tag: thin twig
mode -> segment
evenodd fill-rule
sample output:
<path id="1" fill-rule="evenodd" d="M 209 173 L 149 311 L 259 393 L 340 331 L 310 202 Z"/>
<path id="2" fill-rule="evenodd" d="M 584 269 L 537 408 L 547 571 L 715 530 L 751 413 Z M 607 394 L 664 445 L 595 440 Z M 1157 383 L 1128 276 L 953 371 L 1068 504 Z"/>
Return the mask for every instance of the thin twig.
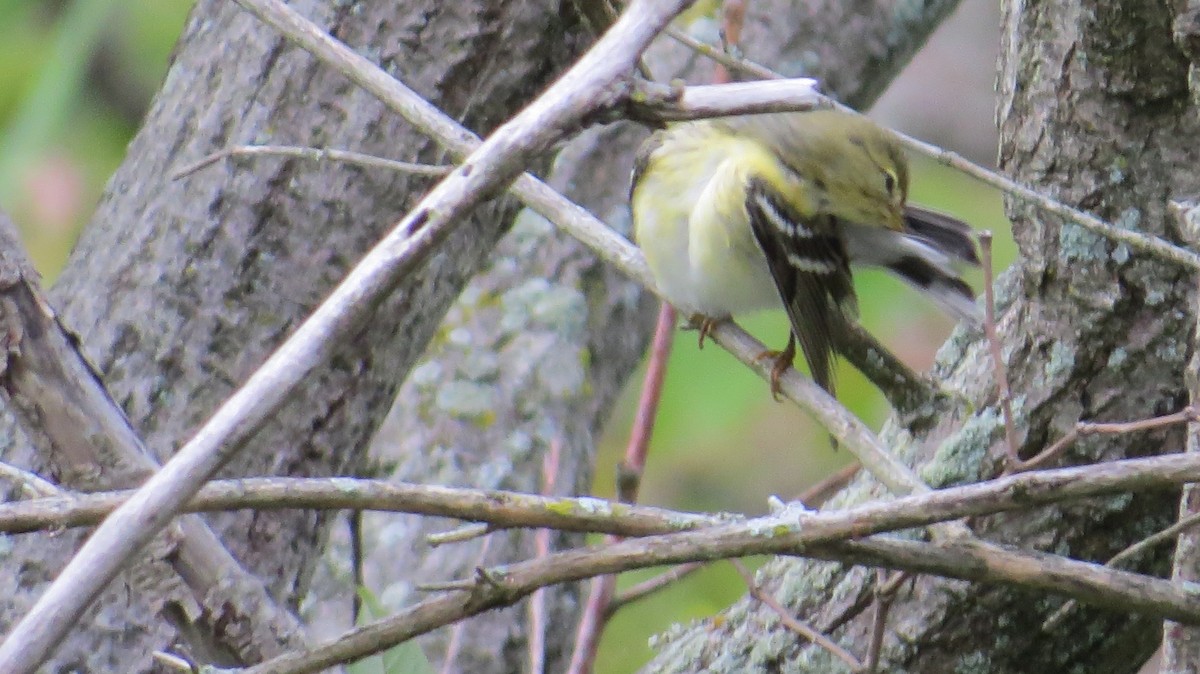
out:
<path id="1" fill-rule="evenodd" d="M 591 580 L 588 597 L 577 629 L 575 642 L 567 672 L 569 674 L 587 674 L 592 671 L 608 608 L 615 591 L 615 574 L 597 575 Z"/>
<path id="2" fill-rule="evenodd" d="M 465 591 L 473 589 L 477 584 L 476 580 L 472 579 L 458 579 L 454 580 L 425 582 L 414 585 L 414 588 L 418 591 L 435 593 L 459 591 Z"/>
<path id="3" fill-rule="evenodd" d="M 19 468 L 8 463 L 0 462 L 0 478 L 8 481 L 18 486 L 32 495 L 38 497 L 49 497 L 63 495 L 67 493 L 62 488 L 32 472 Z"/>
<path id="4" fill-rule="evenodd" d="M 1073 429 L 1049 447 L 1028 460 L 1018 464 L 1012 472 L 1021 472 L 1040 468 L 1058 456 L 1081 438 L 1097 435 L 1116 435 L 1145 430 L 1149 430 L 1200 420 L 1200 408 L 1189 406 L 1177 412 L 1162 416 L 1126 422 L 1077 422 Z"/>
<path id="5" fill-rule="evenodd" d="M 705 567 L 703 562 L 693 562 L 676 566 L 651 578 L 636 584 L 615 595 L 609 603 L 606 609 L 606 617 L 610 617 L 623 607 L 653 594 Z"/>
<path id="6" fill-rule="evenodd" d="M 614 505 L 597 498 L 550 498 L 517 492 L 340 478 L 255 478 L 208 483 L 185 507 L 186 512 L 289 508 L 354 509 L 407 513 L 489 523 L 494 529 L 546 527 L 566 531 L 605 533 L 637 537 L 748 521 L 739 515 L 691 513 L 637 505 Z M 808 511 L 803 516 L 802 527 L 811 533 L 837 531 L 853 537 L 926 525 L 934 523 L 1128 491 L 1169 487 L 1200 480 L 1200 457 L 1179 454 L 1028 472 L 831 511 Z M 0 504 L 0 532 L 11 533 L 94 525 L 137 492 L 130 490 L 36 499 Z"/>
<path id="7" fill-rule="evenodd" d="M 649 353 L 647 370 L 642 383 L 642 389 L 624 458 L 619 471 L 620 478 L 617 485 L 618 499 L 625 504 L 637 502 L 642 477 L 656 420 L 675 332 L 676 313 L 668 303 L 662 303 Z"/>
<path id="8" fill-rule="evenodd" d="M 529 637 L 528 648 L 530 665 L 529 674 L 546 674 L 546 635 L 548 624 L 547 612 L 545 602 L 545 588 L 539 588 L 532 595 L 528 604 L 529 625 Z M 542 464 L 541 494 L 546 498 L 555 493 L 561 457 L 561 441 L 557 437 L 551 442 Z M 535 558 L 547 557 L 551 551 L 551 530 L 543 528 L 536 531 L 534 536 Z"/>
<path id="9" fill-rule="evenodd" d="M 872 631 L 869 643 L 867 660 L 863 670 L 869 674 L 874 674 L 878 669 L 886 627 L 887 616 L 895 595 L 895 591 L 907 576 L 905 572 L 896 572 L 889 579 L 884 569 L 876 569 L 876 576 L 877 585 L 873 592 L 873 600 L 874 612 L 872 618 Z"/>
<path id="10" fill-rule="evenodd" d="M 1116 568 L 1150 548 L 1165 542 L 1172 540 L 1184 531 L 1200 523 L 1200 513 L 1194 513 L 1166 528 L 1126 548 L 1113 557 L 1106 565 Z"/>
<path id="11" fill-rule="evenodd" d="M 721 37 L 723 44 L 722 52 L 734 54 L 740 53 L 741 36 L 746 10 L 746 3 L 742 0 L 725 0 L 722 9 L 722 24 Z M 726 83 L 733 80 L 731 73 L 718 62 L 713 78 L 714 83 Z"/>
<path id="12" fill-rule="evenodd" d="M 912 574 L 904 571 L 900 571 L 893 574 L 878 591 L 888 595 L 894 595 L 902 584 L 911 578 Z"/>
<path id="13" fill-rule="evenodd" d="M 296 158 L 314 161 L 332 161 L 372 168 L 379 168 L 395 172 L 429 176 L 444 176 L 456 167 L 450 165 L 432 165 L 387 159 L 359 152 L 327 148 L 274 145 L 244 145 L 222 149 L 180 169 L 170 177 L 175 181 L 193 174 L 224 159 L 237 156 L 271 156 Z"/>
<path id="14" fill-rule="evenodd" d="M 354 510 L 349 513 L 347 524 L 350 541 L 352 579 L 355 588 L 352 593 L 352 624 L 359 625 L 363 600 L 362 594 L 365 587 L 363 537 L 362 519 L 364 511 Z"/>
<path id="15" fill-rule="evenodd" d="M 861 463 L 852 462 L 808 488 L 797 499 L 810 509 L 817 510 L 829 499 L 848 484 L 862 469 Z"/>
<path id="16" fill-rule="evenodd" d="M 729 559 L 731 563 L 742 578 L 752 596 L 775 613 L 783 625 L 793 632 L 828 651 L 849 666 L 852 671 L 862 671 L 864 665 L 855 656 L 818 630 L 798 619 L 772 596 L 759 586 L 741 561 L 737 559 Z"/>
<path id="17" fill-rule="evenodd" d="M 784 79 L 782 75 L 744 58 L 734 56 L 719 47 L 702 42 L 673 26 L 669 26 L 663 33 L 700 54 L 714 61 L 730 71 L 738 71 L 765 80 Z"/>
<path id="18" fill-rule="evenodd" d="M 432 548 L 447 544 L 459 543 L 485 536 L 494 530 L 488 525 L 483 523 L 472 523 L 448 531 L 431 533 L 426 536 L 426 541 Z"/>
<path id="19" fill-rule="evenodd" d="M 466 627 L 466 621 L 458 621 L 454 623 L 448 640 L 441 670 L 441 674 L 452 674 L 460 669 L 453 665 L 461 647 L 463 633 Z M 483 538 L 476 560 L 477 579 L 486 579 L 491 577 L 482 569 L 493 538 Z"/>
<path id="20" fill-rule="evenodd" d="M 1019 446 L 1012 409 L 1012 396 L 1008 381 L 1008 374 L 997 329 L 994 290 L 992 246 L 993 237 L 991 231 L 985 230 L 978 233 L 981 251 L 984 280 L 985 317 L 984 330 L 993 363 L 993 370 L 1004 422 L 1008 462 L 1009 469 L 1020 464 Z"/>

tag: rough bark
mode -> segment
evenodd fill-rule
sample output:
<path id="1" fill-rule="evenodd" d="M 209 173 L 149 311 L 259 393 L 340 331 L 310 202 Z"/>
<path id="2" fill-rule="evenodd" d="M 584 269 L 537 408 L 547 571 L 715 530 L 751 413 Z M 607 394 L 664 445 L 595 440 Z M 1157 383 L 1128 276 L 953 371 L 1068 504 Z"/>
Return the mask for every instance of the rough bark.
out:
<path id="1" fill-rule="evenodd" d="M 1197 193 L 1197 141 L 1200 124 L 1189 106 L 1186 59 L 1171 41 L 1172 8 L 1168 3 L 1067 1 L 1007 4 L 1000 84 L 1001 165 L 1018 180 L 1126 227 L 1178 240 L 1167 201 Z M 1132 420 L 1174 412 L 1188 401 L 1184 378 L 1196 308 L 1195 285 L 1189 274 L 1011 202 L 1008 207 L 1021 256 L 1001 285 L 999 327 L 1009 368 L 1022 453 L 1028 455 L 1065 434 L 1077 420 Z M 880 671 L 1135 672 L 1159 641 L 1161 623 L 1133 615 L 1085 607 L 1075 611 L 1051 634 L 1038 628 L 1062 602 L 1055 597 L 922 577 L 904 586 L 891 606 Z M 959 331 L 941 352 L 937 375 L 963 398 L 959 409 L 942 411 L 934 428 L 914 428 L 895 418 L 883 435 L 934 487 L 981 479 L 1001 470 L 1003 434 L 990 363 L 979 333 Z M 1174 519 L 1179 493 L 1142 493 L 975 520 L 970 525 L 984 539 L 1100 562 Z M 740 602 L 717 624 L 681 631 L 667 639 L 652 671 L 845 671 L 845 665 L 782 629 L 770 612 L 751 602 Z M 876 577 L 873 571 L 831 563 L 784 563 L 770 563 L 758 579 L 803 618 L 857 654 L 864 655 L 871 631 L 871 613 L 863 610 Z M 1072 464 L 1182 450 L 1181 429 L 1081 440 L 1062 461 Z M 884 495 L 869 478 L 860 478 L 833 506 Z M 1166 574 L 1170 550 L 1158 550 L 1136 568 Z"/>
<path id="2" fill-rule="evenodd" d="M 309 312 L 355 260 L 430 185 L 429 179 L 294 160 L 265 160 L 221 165 L 175 183 L 168 176 L 183 164 L 228 145 L 263 142 L 338 147 L 416 161 L 441 162 L 445 154 L 374 100 L 285 42 L 231 3 L 212 0 L 195 7 L 162 88 L 51 296 L 67 325 L 75 329 L 113 394 L 159 459 L 165 458 Z M 301 2 L 296 8 L 357 49 L 368 52 L 411 86 L 477 131 L 487 132 L 536 94 L 573 56 L 582 36 L 558 2 L 473 2 L 341 3 Z M 486 205 L 452 237 L 445 254 L 436 257 L 380 308 L 378 317 L 309 382 L 225 472 L 229 475 L 333 475 L 360 471 L 368 440 L 447 307 L 507 227 L 515 209 L 507 199 Z M 157 613 L 178 594 L 178 582 L 159 561 L 136 566 L 112 587 L 46 669 L 145 672 L 149 653 L 177 638 Z M 304 595 L 331 517 L 324 513 L 229 514 L 210 519 L 236 556 L 293 607 Z M 27 536 L 12 541 L 0 579 L 6 597 L 0 627 L 19 617 L 77 545 L 78 535 Z M 0 436 L 0 457 L 80 488 L 110 484 L 103 465 L 90 475 L 66 474 L 53 458 L 34 454 L 8 419 Z"/>

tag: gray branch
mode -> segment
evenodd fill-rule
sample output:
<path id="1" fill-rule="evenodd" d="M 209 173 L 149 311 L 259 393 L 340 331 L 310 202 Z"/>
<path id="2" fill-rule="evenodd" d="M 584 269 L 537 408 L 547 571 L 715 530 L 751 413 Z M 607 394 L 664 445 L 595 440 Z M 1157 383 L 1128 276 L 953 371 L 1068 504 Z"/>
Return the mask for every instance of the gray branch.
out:
<path id="1" fill-rule="evenodd" d="M 306 479 L 250 478 L 239 480 L 210 482 L 185 504 L 183 512 L 195 513 L 248 508 L 263 510 L 297 508 L 369 510 L 404 513 L 486 523 L 492 531 L 507 528 L 542 528 L 637 537 L 746 521 L 744 515 L 689 513 L 606 501 L 590 497 L 572 498 L 541 496 L 520 492 L 343 478 Z M 798 529 L 815 540 L 827 541 L 925 526 L 929 524 L 1123 492 L 1164 488 L 1200 481 L 1200 456 L 1182 455 L 1112 461 L 1094 465 L 1025 473 L 822 513 L 797 512 Z M 0 505 L 0 532 L 24 533 L 41 529 L 57 529 L 95 524 L 136 495 L 135 489 L 91 494 L 71 494 Z M 775 530 L 774 535 L 785 535 L 787 531 Z"/>

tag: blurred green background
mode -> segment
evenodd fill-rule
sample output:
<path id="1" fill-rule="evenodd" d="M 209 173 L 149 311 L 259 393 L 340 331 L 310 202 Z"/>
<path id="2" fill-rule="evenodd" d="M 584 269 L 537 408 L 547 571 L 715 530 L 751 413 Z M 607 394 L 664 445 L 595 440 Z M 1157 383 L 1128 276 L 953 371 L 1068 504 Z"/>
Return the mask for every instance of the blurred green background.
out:
<path id="1" fill-rule="evenodd" d="M 169 56 L 192 4 L 189 0 L 157 0 L 151 3 L 127 3 L 110 0 L 79 0 L 71 2 L 29 2 L 25 0 L 0 0 L 0 206 L 18 223 L 34 261 L 49 281 L 55 276 L 111 174 L 123 158 L 125 150 L 166 70 Z"/>
<path id="2" fill-rule="evenodd" d="M 33 258 L 47 280 L 52 281 L 124 151 L 168 65 L 170 53 L 192 4 L 190 0 L 38 2 L 0 0 L 0 207 L 17 221 Z M 763 512 L 770 494 L 792 497 L 850 460 L 848 453 L 830 451 L 825 434 L 792 405 L 772 403 L 765 384 L 715 346 L 698 351 L 694 333 L 681 333 L 673 354 L 642 493 L 642 502 L 682 509 Z M 871 112 L 879 120 L 990 165 L 995 153 L 992 86 L 998 39 L 998 10 L 986 0 L 967 0 Z M 617 614 L 605 636 L 596 672 L 632 672 L 651 655 L 647 639 L 675 622 L 708 617 L 744 593 L 744 586 L 728 564 L 717 564 Z M 926 369 L 952 325 L 931 306 L 898 281 L 877 273 L 862 273 L 858 281 L 863 323 L 915 369 Z M 1015 254 L 998 195 L 951 171 L 917 159 L 913 178 L 912 200 L 949 212 L 997 234 L 997 268 L 1007 265 Z M 638 391 L 635 380 L 610 425 L 599 460 L 595 494 L 609 496 Z M 881 396 L 852 368 L 842 366 L 839 373 L 839 398 L 875 428 L 886 417 L 887 407 Z M 783 314 L 755 316 L 743 324 L 768 344 L 780 348 L 787 333 Z M 622 588 L 655 574 L 647 572 L 621 578 Z"/>

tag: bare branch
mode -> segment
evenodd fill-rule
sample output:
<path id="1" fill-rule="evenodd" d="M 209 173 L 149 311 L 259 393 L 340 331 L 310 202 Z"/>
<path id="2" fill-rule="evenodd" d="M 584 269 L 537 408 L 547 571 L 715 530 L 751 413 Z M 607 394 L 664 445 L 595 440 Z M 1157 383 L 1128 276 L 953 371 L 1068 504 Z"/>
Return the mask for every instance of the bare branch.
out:
<path id="1" fill-rule="evenodd" d="M 33 473 L 9 464 L 0 462 L 0 478 L 8 481 L 28 492 L 33 496 L 43 497 L 58 496 L 64 491 L 53 483 Z"/>
<path id="2" fill-rule="evenodd" d="M 731 55 L 725 50 L 701 41 L 670 25 L 663 33 L 689 48 L 719 64 L 730 71 L 738 71 L 765 80 L 781 79 L 782 75 L 749 60 Z"/>
<path id="3" fill-rule="evenodd" d="M 896 589 L 909 575 L 903 572 L 895 572 L 890 579 L 882 569 L 876 569 L 876 586 L 873 592 L 873 609 L 871 636 L 869 643 L 867 658 L 864 669 L 869 674 L 874 674 L 878 668 L 883 640 L 885 634 L 887 617 Z"/>
<path id="4" fill-rule="evenodd" d="M 549 623 L 544 589 L 540 588 L 533 593 L 528 604 L 529 627 L 530 636 L 528 645 L 529 657 L 529 674 L 545 674 L 547 657 L 546 648 L 546 636 Z M 556 490 L 561 461 L 562 443 L 556 440 L 552 443 L 542 462 L 541 494 L 548 497 L 553 495 Z M 535 557 L 545 557 L 551 553 L 551 530 L 541 528 L 534 537 Z"/>
<path id="5" fill-rule="evenodd" d="M 485 524 L 474 523 L 445 532 L 433 534 L 426 536 L 427 543 L 432 547 L 436 547 L 442 545 L 463 542 L 484 536 L 494 530 L 491 527 Z"/>
<path id="6" fill-rule="evenodd" d="M 451 674 L 455 671 L 454 663 L 459 653 L 465 622 L 459 621 L 453 625 L 450 637 L 446 646 L 446 652 L 443 658 L 441 674 Z M 486 559 L 492 540 L 488 538 L 483 541 L 478 553 L 477 568 L 481 569 Z"/>
<path id="7" fill-rule="evenodd" d="M 326 148 L 270 145 L 244 145 L 224 149 L 213 153 L 204 158 L 177 171 L 172 176 L 172 180 L 179 180 L 227 158 L 247 156 L 255 157 L 259 156 L 299 158 L 314 161 L 334 161 L 372 168 L 379 168 L 402 173 L 411 173 L 420 175 L 443 176 L 453 170 L 454 166 L 422 164 L 388 159 L 357 152 Z"/>
<path id="8" fill-rule="evenodd" d="M 994 273 L 992 251 L 992 232 L 984 230 L 978 234 L 981 250 L 984 279 L 984 301 L 985 305 L 984 330 L 993 364 L 993 370 L 1005 426 L 1005 435 L 1010 469 L 1020 463 L 1019 448 L 1012 408 L 1012 396 L 1008 380 L 1008 372 L 1004 361 L 1003 352 L 997 332 L 995 308 Z"/>
<path id="9" fill-rule="evenodd" d="M 627 112 L 628 118 L 657 125 L 667 122 L 708 118 L 732 115 L 800 111 L 832 107 L 834 102 L 817 92 L 815 80 L 808 78 L 791 78 L 775 80 L 680 87 L 639 81 L 636 93 L 630 100 Z"/>
<path id="10" fill-rule="evenodd" d="M 858 474 L 862 467 L 859 463 L 853 462 L 826 477 L 822 480 L 805 490 L 797 499 L 807 507 L 814 510 L 819 509 L 836 493 L 847 486 L 852 479 Z"/>
<path id="11" fill-rule="evenodd" d="M 486 523 L 496 529 L 517 527 L 553 529 L 637 537 L 743 522 L 740 515 L 691 513 L 613 502 L 592 498 L 549 497 L 515 492 L 351 479 L 256 478 L 210 482 L 184 507 L 193 513 L 247 508 L 262 509 L 305 508 L 369 510 L 408 513 Z M 836 511 L 806 512 L 798 526 L 808 535 L 856 537 L 940 522 L 1122 492 L 1169 487 L 1200 480 L 1200 456 L 1170 455 L 1008 475 L 975 484 L 936 490 Z M 128 490 L 37 499 L 0 505 L 0 533 L 20 533 L 43 529 L 93 525 L 137 493 Z"/>
<path id="12" fill-rule="evenodd" d="M 606 615 L 610 617 L 625 606 L 661 590 L 703 568 L 703 563 L 694 562 L 676 566 L 660 574 L 635 585 L 615 595 L 609 603 L 606 609 Z"/>
<path id="13" fill-rule="evenodd" d="M 1126 422 L 1078 422 L 1072 430 L 1050 446 L 1030 459 L 1017 464 L 1015 470 L 1023 471 L 1042 467 L 1060 455 L 1080 438 L 1095 435 L 1117 435 L 1181 424 L 1196 421 L 1200 416 L 1200 406 L 1191 405 L 1177 412 L 1162 416 Z"/>

